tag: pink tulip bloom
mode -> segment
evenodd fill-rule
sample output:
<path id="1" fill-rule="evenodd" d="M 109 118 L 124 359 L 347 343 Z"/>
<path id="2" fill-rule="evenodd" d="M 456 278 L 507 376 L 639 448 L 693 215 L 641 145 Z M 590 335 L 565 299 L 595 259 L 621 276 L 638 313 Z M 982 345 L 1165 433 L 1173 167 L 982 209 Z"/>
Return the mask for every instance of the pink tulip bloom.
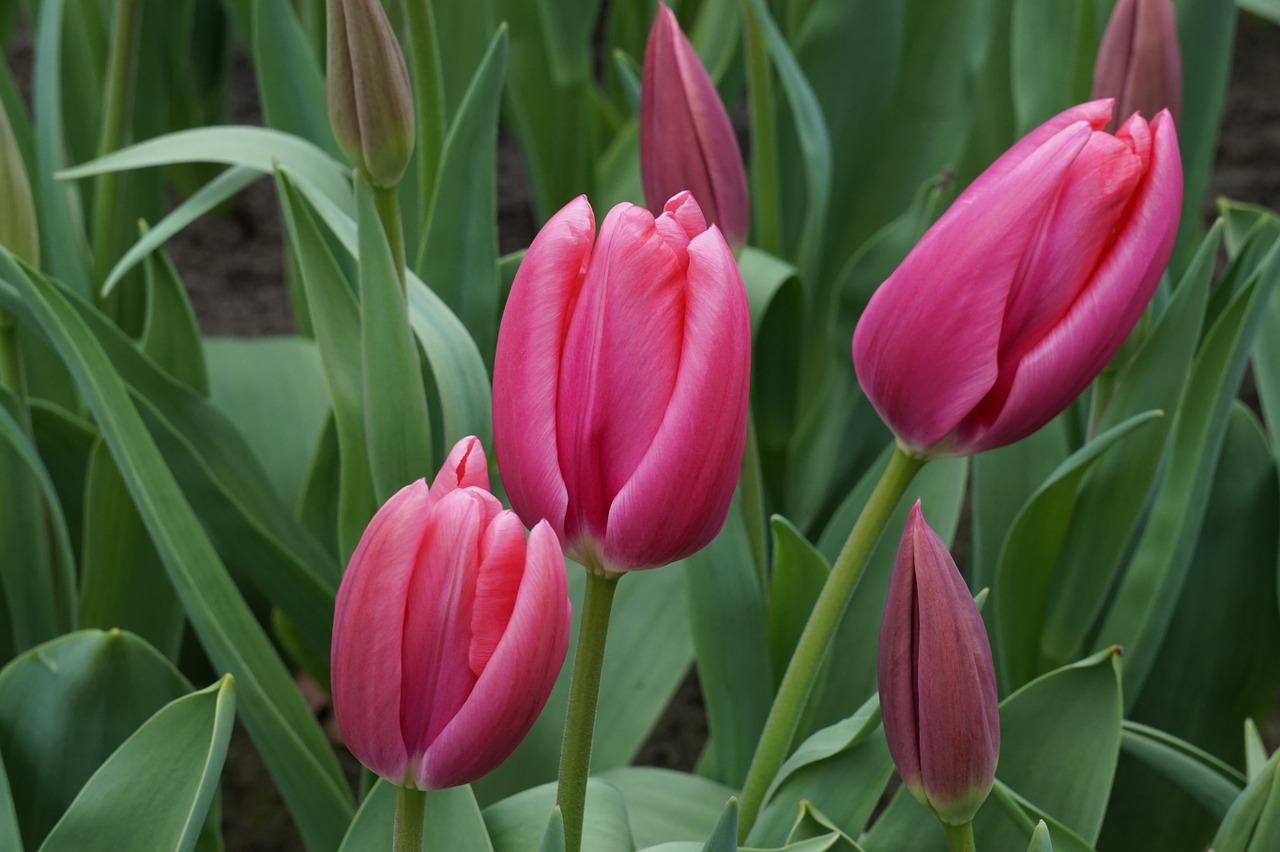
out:
<path id="1" fill-rule="evenodd" d="M 1176 16 L 1172 0 L 1119 0 L 1114 8 L 1100 45 L 1094 71 L 1092 94 L 1094 98 L 1115 97 L 1117 106 L 1116 117 L 1105 129 L 1112 131 L 1120 119 L 1126 119 L 1135 112 L 1153 116 L 1167 107 L 1176 125 L 1180 122 L 1182 95 L 1182 75 Z"/>
<path id="2" fill-rule="evenodd" d="M 486 461 L 478 440 L 470 436 L 457 444 L 430 488 L 423 479 L 402 488 L 376 513 L 355 551 L 338 593 L 332 645 L 332 692 L 336 719 L 348 748 L 367 767 L 397 785 L 436 790 L 472 782 L 500 764 L 525 736 L 547 700 L 567 652 L 570 615 L 564 559 L 555 535 L 545 522 L 534 527 L 527 541 L 520 521 L 490 494 Z"/>
<path id="3" fill-rule="evenodd" d="M 618 571 L 652 567 L 680 559 L 705 546 L 723 526 L 737 479 L 745 442 L 751 335 L 747 295 L 732 253 L 716 226 L 708 227 L 694 198 L 684 191 L 670 200 L 657 220 L 648 211 L 625 203 L 612 208 L 595 240 L 595 219 L 585 196 L 573 200 L 548 221 L 529 248 L 513 284 L 498 337 L 493 384 L 494 441 L 503 483 L 515 509 L 526 522 L 546 518 L 569 554 L 592 570 Z"/>
<path id="4" fill-rule="evenodd" d="M 692 193 L 709 222 L 719 227 L 735 250 L 745 244 L 750 214 L 745 171 L 735 132 L 722 102 L 706 70 L 669 7 L 660 1 L 645 50 L 640 111 L 640 147 L 642 182 L 647 204 L 656 217 L 667 199 L 685 189 Z"/>
<path id="5" fill-rule="evenodd" d="M 1068 405 L 1103 368 L 1137 322 L 1156 287 L 1172 251 L 1182 200 L 1181 164 L 1173 122 L 1166 111 L 1149 123 L 1135 115 L 1113 136 L 1100 130 L 1110 120 L 1112 101 L 1103 100 L 1072 107 L 1031 132 L 991 165 L 947 210 L 872 297 L 854 332 L 853 356 L 859 382 L 875 408 L 908 450 L 933 456 L 969 454 L 1015 442 L 1040 428 Z"/>
<path id="6" fill-rule="evenodd" d="M 992 788 L 1000 744 L 998 699 L 990 646 L 980 614 L 944 543 L 924 521 L 918 501 L 910 511 L 898 551 L 886 601 L 879 648 L 878 681 L 884 731 L 891 754 L 905 785 L 915 797 L 944 821 L 957 826 L 970 821 Z"/>

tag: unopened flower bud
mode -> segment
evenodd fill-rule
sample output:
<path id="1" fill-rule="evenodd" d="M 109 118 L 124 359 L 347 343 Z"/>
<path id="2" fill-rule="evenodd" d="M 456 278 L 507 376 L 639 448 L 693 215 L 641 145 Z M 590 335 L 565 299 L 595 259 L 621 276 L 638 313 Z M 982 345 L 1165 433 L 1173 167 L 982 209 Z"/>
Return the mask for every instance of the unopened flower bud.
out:
<path id="1" fill-rule="evenodd" d="M 1137 111 L 1149 119 L 1168 108 L 1176 126 L 1180 126 L 1182 76 L 1176 17 L 1172 0 L 1119 0 L 1115 6 L 1100 45 L 1094 71 L 1092 98 L 1116 98 L 1115 114 L 1106 130 L 1112 132 Z"/>

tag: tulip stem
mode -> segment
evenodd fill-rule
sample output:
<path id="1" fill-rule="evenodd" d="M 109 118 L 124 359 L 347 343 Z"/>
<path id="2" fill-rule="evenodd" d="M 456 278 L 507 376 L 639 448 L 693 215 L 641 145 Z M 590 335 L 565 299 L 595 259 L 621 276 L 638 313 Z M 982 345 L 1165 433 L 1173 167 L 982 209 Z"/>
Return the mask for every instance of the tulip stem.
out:
<path id="1" fill-rule="evenodd" d="M 739 841 L 744 842 L 758 815 L 766 792 L 788 752 L 823 660 L 868 561 L 892 513 L 925 460 L 908 454 L 896 446 L 887 467 L 868 500 L 835 562 L 794 651 L 772 706 L 747 775 L 740 806 Z"/>
<path id="2" fill-rule="evenodd" d="M 566 852 L 577 852 L 581 849 L 587 782 L 602 666 L 611 609 L 617 582 L 621 575 L 610 575 L 597 566 L 588 566 L 586 587 L 572 677 L 560 764 L 557 799 L 564 820 Z"/>
<path id="3" fill-rule="evenodd" d="M 397 787 L 397 793 L 394 826 L 393 852 L 420 852 L 422 846 L 426 791 L 402 787 Z"/>
<path id="4" fill-rule="evenodd" d="M 782 251 L 777 144 L 772 73 L 764 31 L 755 6 L 748 0 L 741 1 L 751 128 L 752 211 L 756 226 L 756 245 L 774 255 Z"/>
<path id="5" fill-rule="evenodd" d="M 384 188 L 371 186 L 375 206 L 391 251 L 402 293 L 405 289 L 406 275 L 406 268 L 404 240 L 398 194 L 396 187 Z"/>
<path id="6" fill-rule="evenodd" d="M 949 852 L 976 852 L 975 841 L 972 828 L 972 821 L 957 826 L 942 822 L 943 827 L 947 840 Z"/>

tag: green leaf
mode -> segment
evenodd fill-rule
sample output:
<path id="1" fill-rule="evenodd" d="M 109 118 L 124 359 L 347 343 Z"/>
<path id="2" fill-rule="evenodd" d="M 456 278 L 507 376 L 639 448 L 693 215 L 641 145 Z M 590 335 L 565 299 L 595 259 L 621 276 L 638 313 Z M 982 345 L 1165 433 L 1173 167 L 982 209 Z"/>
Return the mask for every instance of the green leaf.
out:
<path id="1" fill-rule="evenodd" d="M 172 701 L 144 724 L 94 774 L 40 848 L 42 852 L 112 852 L 123 849 L 147 849 L 183 852 L 194 849 L 217 788 L 235 717 L 235 693 L 232 677 L 227 675 L 205 690 Z"/>
<path id="2" fill-rule="evenodd" d="M 403 286 L 369 185 L 362 180 L 357 181 L 361 345 L 367 457 L 377 503 L 382 504 L 404 486 L 432 472 L 430 428 L 417 347 L 409 324 Z"/>
<path id="3" fill-rule="evenodd" d="M 1169 459 L 1142 538 L 1101 630 L 1097 644 L 1119 644 L 1126 648 L 1126 704 L 1133 706 L 1154 663 L 1185 578 L 1202 525 L 1214 469 L 1221 450 L 1233 398 L 1239 386 L 1250 348 L 1273 288 L 1280 276 L 1280 241 L 1209 330 L 1199 350 L 1171 429 Z"/>
<path id="4" fill-rule="evenodd" d="M 1027 852 L 1053 852 L 1053 846 L 1048 827 L 1043 819 L 1037 823 L 1030 843 Z"/>
<path id="5" fill-rule="evenodd" d="M 68 366 L 118 465 L 197 634 L 215 666 L 234 675 L 244 692 L 237 703 L 247 728 L 309 845 L 317 849 L 335 849 L 353 811 L 339 768 L 322 731 L 226 571 L 98 342 L 59 290 L 37 274 L 22 271 L 7 253 L 0 252 L 0 300 L 24 306 L 33 316 Z"/>
<path id="6" fill-rule="evenodd" d="M 994 643 L 1002 687 L 1006 692 L 1028 682 L 1041 671 L 1039 658 L 1045 610 L 1048 603 L 1052 574 L 1071 524 L 1079 484 L 1094 462 L 1135 429 L 1149 423 L 1161 413 L 1152 411 L 1130 418 L 1094 439 L 1064 461 L 1034 494 L 1015 519 L 1006 538 L 994 578 Z"/>
<path id="7" fill-rule="evenodd" d="M 375 785 L 367 792 L 349 827 L 338 852 L 383 852 L 392 847 L 397 788 L 380 778 Z"/>
<path id="8" fill-rule="evenodd" d="M 737 852 L 738 812 L 738 803 L 736 797 L 730 797 L 723 813 L 715 825 L 701 852 Z"/>
<path id="9" fill-rule="evenodd" d="M 800 371 L 802 349 L 805 344 L 804 286 L 795 267 L 759 249 L 746 247 L 738 259 L 751 309 L 753 340 L 752 383 L 752 413 L 762 451 L 779 458 L 766 463 L 771 469 L 783 464 L 788 442 L 795 430 L 799 389 L 796 378 Z M 774 469 L 770 478 L 776 491 L 782 472 Z"/>
<path id="10" fill-rule="evenodd" d="M 425 792 L 423 852 L 492 852 L 486 827 L 469 785 Z M 392 847 L 397 794 L 398 787 L 380 778 L 366 795 L 342 842 L 339 852 L 384 852 Z"/>
<path id="11" fill-rule="evenodd" d="M 1235 0 L 1238 8 L 1267 19 L 1276 24 L 1280 24 L 1280 0 Z"/>
<path id="12" fill-rule="evenodd" d="M 592 38 L 600 11 L 601 0 L 534 0 L 541 22 L 546 51 L 554 80 L 561 85 L 591 81 L 592 71 Z"/>
<path id="13" fill-rule="evenodd" d="M 565 852 L 566 842 L 563 818 L 560 808 L 556 806 L 552 811 L 542 842 L 539 848 L 539 852 Z"/>
<path id="14" fill-rule="evenodd" d="M 768 610 L 768 625 L 769 655 L 775 688 L 779 684 L 829 573 L 830 566 L 825 557 L 785 518 L 775 515 L 771 520 L 774 554 Z"/>
<path id="15" fill-rule="evenodd" d="M 1271 847 L 1280 830 L 1280 750 L 1267 763 L 1262 772 L 1252 779 L 1232 805 L 1213 840 L 1211 847 L 1215 852 L 1263 852 Z"/>
<path id="16" fill-rule="evenodd" d="M 1217 758 L 1187 742 L 1164 732 L 1132 721 L 1126 721 L 1123 728 L 1122 749 L 1173 782 L 1215 817 L 1221 819 L 1242 790 L 1246 780 L 1241 773 Z"/>
<path id="17" fill-rule="evenodd" d="M 1247 778 L 1250 782 L 1262 772 L 1267 761 L 1268 754 L 1256 724 L 1252 719 L 1246 719 L 1244 726 L 1244 748 L 1246 759 L 1246 770 Z"/>
<path id="18" fill-rule="evenodd" d="M 143 350 L 154 363 L 174 378 L 201 395 L 208 396 L 208 379 L 199 329 L 193 309 L 182 281 L 168 256 L 161 251 L 147 257 L 145 262 L 147 294 L 146 311 L 141 344 Z"/>
<path id="19" fill-rule="evenodd" d="M 539 848 L 548 818 L 555 806 L 555 784 L 544 784 L 509 797 L 484 809 L 483 816 L 494 852 L 525 852 Z M 582 840 L 582 849 L 594 852 L 630 852 L 635 849 L 630 832 L 626 805 L 622 796 L 607 783 L 594 779 L 588 781 Z"/>
<path id="20" fill-rule="evenodd" d="M 1051 117 L 1073 105 L 1089 100 L 1097 46 L 1107 19 L 1100 19 L 1095 11 L 1099 5 L 1093 0 L 1045 3 L 1038 0 L 1014 0 L 1012 12 L 1010 77 L 1017 132 L 1021 136 Z"/>
<path id="21" fill-rule="evenodd" d="M 308 43 L 292 4 L 276 2 L 254 2 L 252 6 L 252 46 L 255 72 L 266 126 L 313 142 L 337 157 L 338 148 L 330 126 L 322 71 Z"/>
<path id="22" fill-rule="evenodd" d="M 10 776 L 21 781 L 12 785 L 13 803 L 20 820 L 23 841 L 28 849 L 36 849 L 101 763 L 159 708 L 189 691 L 190 686 L 169 661 L 137 636 L 116 630 L 106 632 L 91 630 L 66 635 L 40 646 L 12 660 L 0 673 L 0 753 Z"/>
<path id="23" fill-rule="evenodd" d="M 18 818 L 15 811 L 9 783 L 3 760 L 0 758 L 0 847 L 15 852 L 23 852 L 23 846 Z"/>
<path id="24" fill-rule="evenodd" d="M 614 767 L 596 774 L 597 778 L 615 788 L 626 802 L 631 832 L 637 847 L 641 848 L 665 842 L 702 840 L 724 812 L 724 802 L 735 794 L 733 789 L 710 779 L 671 770 L 638 766 Z M 736 839 L 736 824 L 733 835 Z"/>
<path id="25" fill-rule="evenodd" d="M 439 176 L 429 218 L 415 253 L 414 269 L 468 329 L 482 353 L 494 352 L 499 309 L 499 280 L 497 272 L 497 212 L 496 163 L 497 125 L 507 65 L 508 31 L 504 23 L 498 29 L 460 105 L 445 142 Z"/>

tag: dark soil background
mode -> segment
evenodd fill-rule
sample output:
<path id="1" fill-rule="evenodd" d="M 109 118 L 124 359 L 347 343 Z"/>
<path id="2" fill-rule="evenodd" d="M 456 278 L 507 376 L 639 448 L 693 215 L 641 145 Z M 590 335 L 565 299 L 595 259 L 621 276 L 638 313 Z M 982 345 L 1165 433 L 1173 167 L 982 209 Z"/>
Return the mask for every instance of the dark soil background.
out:
<path id="1" fill-rule="evenodd" d="M 201 329 L 207 335 L 253 336 L 290 333 L 294 330 L 284 283 L 281 222 L 272 182 L 264 179 L 236 197 L 221 215 L 206 217 L 171 240 L 167 247 L 188 288 Z M 1213 201 L 1220 196 L 1280 209 L 1280 36 L 1280 27 L 1241 13 L 1227 105 L 1205 211 L 1207 220 L 1214 215 Z M 237 730 L 223 777 L 223 817 L 226 848 L 238 852 L 303 849 L 283 805 L 243 731 Z M 638 757 L 641 764 L 691 770 L 707 735 L 704 710 L 695 675 L 691 671 Z M 521 157 L 514 140 L 504 133 L 499 140 L 498 186 L 499 240 L 502 253 L 526 247 L 536 233 Z M 242 52 L 234 60 L 230 121 L 240 124 L 262 124 L 251 64 Z M 25 33 L 16 33 L 5 53 L 23 86 L 30 63 L 30 43 Z M 1280 742 L 1280 717 L 1274 716 L 1266 732 L 1273 747 Z M 324 696 L 312 693 L 313 705 L 324 715 Z"/>

